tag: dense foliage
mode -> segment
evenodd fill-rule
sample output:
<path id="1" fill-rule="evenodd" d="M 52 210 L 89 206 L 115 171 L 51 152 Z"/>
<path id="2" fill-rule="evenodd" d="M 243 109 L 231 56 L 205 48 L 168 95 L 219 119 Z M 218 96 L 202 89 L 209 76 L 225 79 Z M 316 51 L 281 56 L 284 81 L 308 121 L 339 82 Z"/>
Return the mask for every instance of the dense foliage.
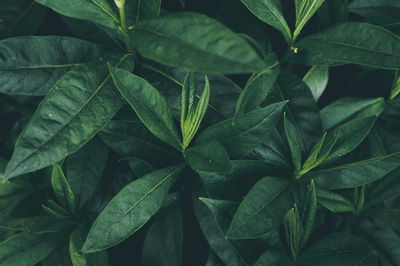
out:
<path id="1" fill-rule="evenodd" d="M 82 266 L 123 265 L 162 266 L 255 266 L 288 265 L 311 266 L 400 265 L 400 26 L 400 1 L 396 0 L 201 0 L 0 0 L 0 265 L 12 266 L 37 265 L 49 266 L 66 265 Z"/>

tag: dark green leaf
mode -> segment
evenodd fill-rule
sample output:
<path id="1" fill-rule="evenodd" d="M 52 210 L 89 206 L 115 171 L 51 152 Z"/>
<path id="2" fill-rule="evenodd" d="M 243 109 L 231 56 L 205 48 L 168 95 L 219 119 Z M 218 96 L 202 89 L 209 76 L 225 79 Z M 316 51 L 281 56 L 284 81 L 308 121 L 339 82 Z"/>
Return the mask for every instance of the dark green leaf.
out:
<path id="1" fill-rule="evenodd" d="M 301 136 L 299 131 L 293 123 L 288 119 L 287 118 L 287 117 L 285 112 L 284 119 L 284 125 L 286 137 L 291 151 L 291 155 L 293 164 L 295 168 L 295 175 L 299 172 L 301 168 L 302 158 L 302 141 Z"/>
<path id="2" fill-rule="evenodd" d="M 109 65 L 109 70 L 118 90 L 135 111 L 140 119 L 153 134 L 168 144 L 180 151 L 182 144 L 169 108 L 165 100 L 154 87 L 153 87 L 145 80 L 125 70 L 116 68 Z"/>
<path id="3" fill-rule="evenodd" d="M 182 164 L 177 166 L 173 166 L 152 172 L 133 182 L 124 187 L 111 201 L 100 214 L 94 222 L 83 247 L 82 251 L 86 253 L 92 253 L 106 249 L 121 242 L 141 228 L 161 206 L 168 191 L 176 180 L 183 168 Z"/>
<path id="4" fill-rule="evenodd" d="M 219 141 L 225 148 L 228 152 L 231 158 L 239 158 L 245 156 L 253 150 L 265 140 L 266 136 L 276 124 L 279 120 L 281 116 L 282 110 L 286 102 L 282 102 L 273 104 L 255 111 L 247 113 L 234 121 L 234 119 L 230 119 L 223 121 L 208 128 L 201 132 L 198 137 L 196 143 L 203 143 L 214 139 Z"/>
<path id="5" fill-rule="evenodd" d="M 320 204 L 329 210 L 334 213 L 341 212 L 355 212 L 355 208 L 353 204 L 345 198 L 339 194 L 331 191 L 322 189 L 323 188 L 319 188 L 316 190 L 317 200 L 319 204 Z"/>
<path id="6" fill-rule="evenodd" d="M 295 26 L 295 30 L 293 33 L 293 41 L 295 41 L 297 37 L 306 24 L 311 18 L 323 3 L 325 1 L 323 0 L 295 0 L 296 18 Z"/>
<path id="7" fill-rule="evenodd" d="M 74 194 L 71 189 L 66 178 L 65 177 L 63 172 L 60 166 L 56 164 L 53 167 L 53 169 L 51 179 L 53 190 L 58 200 L 62 207 L 69 210 L 70 212 L 74 214 L 76 210 L 76 202 Z"/>
<path id="8" fill-rule="evenodd" d="M 137 50 L 145 57 L 166 65 L 178 67 L 197 72 L 208 73 L 245 73 L 259 71 L 263 68 L 263 63 L 254 50 L 247 44 L 245 40 L 235 34 L 229 29 L 220 23 L 201 14 L 185 12 L 182 12 L 143 21 L 136 25 L 132 35 Z"/>
<path id="9" fill-rule="evenodd" d="M 220 174 L 229 173 L 233 170 L 230 162 L 229 157 L 225 149 L 219 142 L 214 140 L 211 140 L 204 143 L 200 143 L 194 147 L 190 148 L 185 151 L 185 156 L 190 166 L 196 171 L 200 173 L 209 173 Z"/>
<path id="10" fill-rule="evenodd" d="M 301 243 L 301 247 L 302 247 L 306 244 L 308 240 L 311 235 L 313 229 L 315 217 L 317 209 L 317 201 L 315 185 L 313 180 L 312 179 L 310 185 L 308 185 L 304 198 L 301 210 L 301 214 L 303 226 L 303 234 Z"/>
<path id="11" fill-rule="evenodd" d="M 100 56 L 104 51 L 103 47 L 85 41 L 69 37 L 51 36 L 26 36 L 11 38 L 0 41 L 0 92 L 15 95 L 23 95 L 34 96 L 45 95 L 61 76 L 71 68 L 79 66 L 84 63 L 88 63 L 90 60 Z"/>
<path id="12" fill-rule="evenodd" d="M 276 233 L 283 220 L 283 217 L 290 205 L 287 193 L 288 182 L 287 180 L 274 177 L 264 177 L 253 186 L 240 205 L 234 216 L 231 224 L 227 233 L 227 237 L 231 239 L 261 238 Z"/>
<path id="13" fill-rule="evenodd" d="M 49 94 L 44 98 L 33 116 L 16 143 L 15 150 L 6 170 L 5 178 L 10 178 L 46 167 L 63 159 L 68 155 L 73 153 L 79 149 L 106 125 L 123 104 L 123 100 L 118 94 L 114 87 L 105 65 L 98 62 L 93 62 L 89 65 L 82 65 L 69 71 L 59 79 Z M 118 64 L 122 64 L 128 69 L 132 69 L 132 61 L 124 55 Z M 112 60 L 118 60 L 120 54 L 109 57 Z"/>
<path id="14" fill-rule="evenodd" d="M 315 101 L 318 101 L 321 96 L 324 92 L 327 86 L 329 79 L 329 67 L 323 66 L 314 66 L 309 70 L 303 78 L 304 84 L 305 82 L 310 89 Z"/>
<path id="15" fill-rule="evenodd" d="M 355 64 L 383 69 L 400 69 L 400 37 L 381 27 L 366 23 L 356 22 L 347 22 L 332 27 L 326 30 L 307 37 L 298 42 L 296 46 L 300 49 L 299 54 L 303 48 L 315 55 L 319 60 L 323 60 L 323 64 L 315 61 L 315 65 L 332 65 Z M 368 38 L 365 36 L 374 36 L 374 38 Z"/>
<path id="16" fill-rule="evenodd" d="M 297 255 L 301 248 L 303 235 L 303 230 L 304 230 L 302 222 L 299 211 L 296 204 L 295 204 L 293 208 L 292 208 L 287 212 L 286 213 L 283 220 L 284 227 L 286 235 L 286 239 L 293 258 L 297 259 Z"/>
<path id="17" fill-rule="evenodd" d="M 148 231 L 143 245 L 142 256 L 142 266 L 157 266 L 161 265 L 182 266 L 183 238 L 183 223 L 182 210 L 178 207 L 177 207 L 161 220 L 158 220 L 153 223 Z"/>
<path id="18" fill-rule="evenodd" d="M 286 254 L 287 253 L 270 250 L 268 250 L 260 256 L 256 263 L 255 262 L 254 266 L 277 266 L 275 265 L 284 266 L 290 266 L 294 265 L 292 259 Z"/>

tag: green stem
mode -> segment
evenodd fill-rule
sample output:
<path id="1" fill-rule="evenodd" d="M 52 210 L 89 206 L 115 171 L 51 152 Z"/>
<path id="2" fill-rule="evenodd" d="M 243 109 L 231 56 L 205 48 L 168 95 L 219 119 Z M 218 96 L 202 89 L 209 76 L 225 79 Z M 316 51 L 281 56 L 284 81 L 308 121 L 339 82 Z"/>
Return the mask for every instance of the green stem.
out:
<path id="1" fill-rule="evenodd" d="M 123 5 L 119 7 L 120 20 L 120 24 L 121 30 L 123 34 L 124 35 L 126 48 L 128 53 L 133 53 L 134 51 L 133 43 L 129 34 L 129 28 L 126 20 L 126 16 L 125 5 Z"/>

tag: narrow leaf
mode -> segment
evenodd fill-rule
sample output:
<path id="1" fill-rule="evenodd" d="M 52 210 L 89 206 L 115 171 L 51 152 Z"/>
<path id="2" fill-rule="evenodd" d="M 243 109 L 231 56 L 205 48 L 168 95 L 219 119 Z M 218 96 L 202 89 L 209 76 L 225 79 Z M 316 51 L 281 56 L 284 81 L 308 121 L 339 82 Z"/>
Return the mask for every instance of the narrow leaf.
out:
<path id="1" fill-rule="evenodd" d="M 53 169 L 51 179 L 52 186 L 56 196 L 59 202 L 63 207 L 67 209 L 72 213 L 74 214 L 76 210 L 76 202 L 74 194 L 71 189 L 66 178 L 65 177 L 63 172 L 60 166 L 56 164 L 53 167 Z"/>
<path id="2" fill-rule="evenodd" d="M 303 80 L 307 85 L 310 89 L 312 93 L 315 100 L 317 102 L 325 90 L 327 86 L 329 79 L 329 67 L 323 66 L 313 66 L 306 74 L 303 78 Z"/>

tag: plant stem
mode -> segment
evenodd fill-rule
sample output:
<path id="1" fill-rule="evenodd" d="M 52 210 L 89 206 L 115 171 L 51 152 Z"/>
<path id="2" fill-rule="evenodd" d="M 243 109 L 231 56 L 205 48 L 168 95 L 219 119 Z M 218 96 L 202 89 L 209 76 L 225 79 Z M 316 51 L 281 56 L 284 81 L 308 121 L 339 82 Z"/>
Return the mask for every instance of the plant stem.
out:
<path id="1" fill-rule="evenodd" d="M 123 5 L 119 7 L 120 20 L 120 24 L 121 30 L 123 34 L 124 35 L 126 48 L 128 53 L 133 53 L 134 51 L 134 50 L 131 38 L 130 38 L 128 25 L 126 19 L 125 5 Z"/>

